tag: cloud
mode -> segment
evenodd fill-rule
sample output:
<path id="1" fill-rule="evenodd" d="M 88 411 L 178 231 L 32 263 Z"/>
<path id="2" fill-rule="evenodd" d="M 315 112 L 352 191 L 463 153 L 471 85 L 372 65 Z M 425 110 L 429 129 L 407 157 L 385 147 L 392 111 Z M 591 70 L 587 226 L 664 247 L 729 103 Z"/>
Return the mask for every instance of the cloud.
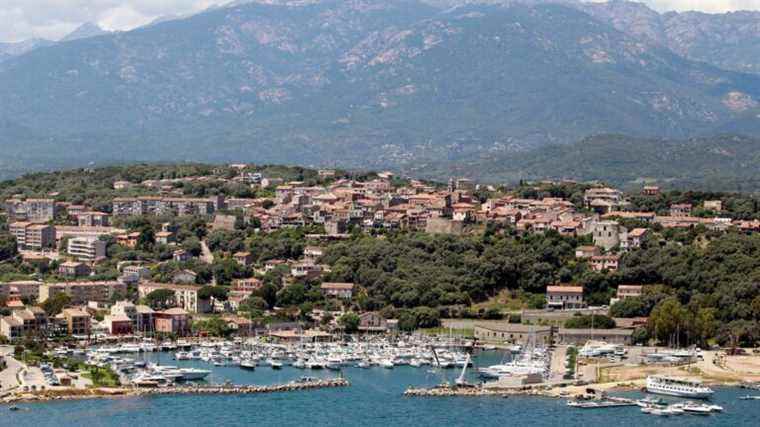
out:
<path id="1" fill-rule="evenodd" d="M 147 23 L 161 16 L 192 13 L 202 11 L 210 6 L 229 2 L 229 0 L 0 0 L 0 41 L 18 41 L 34 37 L 40 37 L 56 40 L 61 38 L 85 22 L 94 22 L 109 30 L 128 30 Z"/>

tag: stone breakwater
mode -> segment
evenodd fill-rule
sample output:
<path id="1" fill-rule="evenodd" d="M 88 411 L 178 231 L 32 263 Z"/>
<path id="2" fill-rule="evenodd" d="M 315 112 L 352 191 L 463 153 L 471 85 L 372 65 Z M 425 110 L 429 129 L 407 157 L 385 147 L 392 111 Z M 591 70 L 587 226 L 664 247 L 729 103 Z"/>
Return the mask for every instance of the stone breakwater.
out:
<path id="1" fill-rule="evenodd" d="M 404 396 L 413 397 L 506 397 L 510 395 L 525 395 L 544 396 L 547 394 L 538 390 L 521 388 L 517 389 L 493 388 L 471 387 L 473 388 L 451 387 L 434 387 L 432 388 L 409 388 L 404 392 Z"/>
<path id="2" fill-rule="evenodd" d="M 304 382 L 295 382 L 277 385 L 259 386 L 248 385 L 244 386 L 230 386 L 226 385 L 214 386 L 189 386 L 169 387 L 150 389 L 141 389 L 134 394 L 143 395 L 199 394 L 245 394 L 272 393 L 326 388 L 345 387 L 350 385 L 349 381 L 345 379 L 331 379 L 329 380 L 323 380 Z"/>
<path id="3" fill-rule="evenodd" d="M 0 400 L 0 404 L 10 404 L 24 402 L 41 402 L 57 400 L 72 400 L 105 398 L 155 396 L 168 395 L 176 395 L 225 394 L 223 395 L 273 393 L 299 391 L 350 386 L 350 381 L 341 378 L 323 380 L 307 381 L 298 381 L 285 384 L 259 386 L 255 385 L 195 385 L 154 388 L 126 388 L 60 389 L 35 392 L 16 393 Z"/>

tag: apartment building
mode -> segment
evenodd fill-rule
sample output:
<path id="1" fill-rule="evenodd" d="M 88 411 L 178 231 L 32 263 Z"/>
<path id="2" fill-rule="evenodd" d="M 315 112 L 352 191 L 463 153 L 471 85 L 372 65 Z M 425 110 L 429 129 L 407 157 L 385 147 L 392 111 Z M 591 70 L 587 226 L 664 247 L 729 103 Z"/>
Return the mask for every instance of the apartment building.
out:
<path id="1" fill-rule="evenodd" d="M 73 304 L 80 305 L 85 304 L 91 301 L 100 302 L 109 302 L 116 296 L 126 296 L 127 288 L 126 284 L 116 281 L 98 281 L 96 282 L 69 282 L 44 284 L 40 286 L 40 295 L 39 302 L 43 302 L 61 293 L 64 293 L 70 296 Z"/>
<path id="2" fill-rule="evenodd" d="M 174 215 L 178 216 L 195 215 L 203 215 L 208 216 L 213 215 L 216 211 L 225 207 L 225 197 L 220 195 L 207 198 L 177 198 L 149 196 L 133 198 L 117 198 L 113 200 L 113 215 L 117 216 L 140 215 Z"/>
<path id="3" fill-rule="evenodd" d="M 83 227 L 105 227 L 109 226 L 110 222 L 110 215 L 106 213 L 93 211 L 87 211 L 76 214 L 78 226 Z"/>
<path id="4" fill-rule="evenodd" d="M 55 227 L 44 224 L 37 224 L 28 222 L 14 222 L 9 225 L 9 231 L 16 239 L 17 245 L 19 249 L 36 250 L 41 250 L 55 247 L 56 238 Z"/>
<path id="5" fill-rule="evenodd" d="M 31 281 L 16 281 L 10 282 L 0 283 L 0 296 L 8 298 L 12 295 L 16 295 L 22 299 L 26 298 L 36 300 L 38 300 L 40 287 L 43 282 Z"/>
<path id="6" fill-rule="evenodd" d="M 72 277 L 80 277 L 89 275 L 91 273 L 91 269 L 88 265 L 81 262 L 71 261 L 67 261 L 59 265 L 58 273 L 63 276 Z"/>
<path id="7" fill-rule="evenodd" d="M 46 329 L 48 320 L 45 311 L 38 307 L 31 307 L 18 310 L 14 310 L 9 316 L 0 317 L 0 335 L 10 339 L 15 339 L 34 334 L 43 333 Z"/>
<path id="8" fill-rule="evenodd" d="M 52 199 L 28 199 L 24 200 L 16 199 L 11 199 L 6 201 L 6 209 L 8 213 L 9 220 L 14 221 L 25 221 L 37 223 L 45 223 L 53 220 L 56 213 L 56 202 Z"/>
<path id="9" fill-rule="evenodd" d="M 77 308 L 68 308 L 63 310 L 63 315 L 67 328 L 68 335 L 77 335 L 82 336 L 89 335 L 91 331 L 91 316 L 87 311 Z"/>
<path id="10" fill-rule="evenodd" d="M 198 285 L 183 285 L 177 284 L 151 283 L 142 283 L 138 285 L 138 293 L 140 298 L 143 298 L 155 290 L 166 289 L 174 292 L 174 305 L 192 313 L 205 313 L 211 311 L 210 301 L 204 300 L 198 298 L 198 291 L 203 287 Z"/>
<path id="11" fill-rule="evenodd" d="M 612 211 L 622 210 L 622 208 L 628 205 L 628 204 L 625 200 L 623 192 L 619 190 L 611 188 L 593 188 L 585 191 L 584 196 L 584 201 L 587 207 L 599 213 L 603 214 Z"/>
<path id="12" fill-rule="evenodd" d="M 77 237 L 69 240 L 67 250 L 68 254 L 74 257 L 78 260 L 88 262 L 93 262 L 107 258 L 106 257 L 106 242 L 95 237 Z"/>

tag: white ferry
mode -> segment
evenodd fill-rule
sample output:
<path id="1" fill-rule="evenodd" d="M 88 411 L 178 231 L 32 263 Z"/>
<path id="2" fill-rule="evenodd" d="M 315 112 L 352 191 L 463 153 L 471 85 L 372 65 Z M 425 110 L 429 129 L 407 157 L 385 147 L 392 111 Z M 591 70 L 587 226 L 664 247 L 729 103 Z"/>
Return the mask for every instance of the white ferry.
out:
<path id="1" fill-rule="evenodd" d="M 688 379 L 662 376 L 647 376 L 646 387 L 648 392 L 651 393 L 690 398 L 703 399 L 709 398 L 714 392 L 708 387 L 703 385 L 700 381 Z"/>

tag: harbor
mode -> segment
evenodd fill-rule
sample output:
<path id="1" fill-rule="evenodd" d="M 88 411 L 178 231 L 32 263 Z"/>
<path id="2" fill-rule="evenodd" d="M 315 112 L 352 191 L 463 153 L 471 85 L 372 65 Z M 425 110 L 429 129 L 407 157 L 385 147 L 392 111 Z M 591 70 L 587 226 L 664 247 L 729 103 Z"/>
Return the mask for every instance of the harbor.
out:
<path id="1" fill-rule="evenodd" d="M 171 389 L 146 389 L 142 394 L 118 396 L 109 398 L 27 403 L 17 402 L 18 411 L 3 410 L 3 417 L 21 427 L 31 426 L 94 425 L 109 427 L 137 425 L 199 426 L 211 421 L 234 426 L 250 425 L 253 419 L 269 420 L 260 424 L 289 426 L 304 425 L 329 426 L 339 422 L 353 425 L 374 426 L 399 425 L 403 426 L 456 425 L 500 426 L 516 423 L 544 426 L 555 425 L 560 418 L 565 426 L 615 425 L 632 426 L 651 421 L 655 417 L 641 412 L 639 407 L 613 407 L 601 409 L 580 409 L 567 406 L 567 399 L 525 394 L 509 394 L 506 400 L 502 395 L 462 397 L 458 395 L 427 398 L 404 396 L 404 391 L 411 385 L 421 389 L 434 388 L 442 379 L 430 374 L 426 370 L 403 365 L 390 370 L 377 366 L 365 369 L 349 366 L 341 370 L 350 383 L 349 387 L 332 387 L 283 393 L 234 394 L 230 392 L 207 394 L 184 393 L 175 395 Z M 753 425 L 760 413 L 759 402 L 739 399 L 747 394 L 760 394 L 753 390 L 720 387 L 710 402 L 724 407 L 724 412 L 708 416 L 656 417 L 655 421 L 661 421 L 674 426 L 728 425 L 735 426 Z M 306 371 L 286 365 L 280 371 L 264 367 L 251 371 L 237 367 L 212 365 L 206 381 L 220 387 L 227 381 L 236 384 L 281 384 L 302 377 Z M 499 355 L 492 352 L 477 356 L 476 363 L 499 363 Z M 642 399 L 647 396 L 638 391 L 621 391 L 613 393 L 631 399 Z M 334 378 L 336 373 L 324 369 L 307 373 L 318 378 Z M 458 370 L 450 369 L 444 373 L 452 384 L 459 375 Z M 202 367 L 204 362 L 184 361 L 177 364 Z"/>

